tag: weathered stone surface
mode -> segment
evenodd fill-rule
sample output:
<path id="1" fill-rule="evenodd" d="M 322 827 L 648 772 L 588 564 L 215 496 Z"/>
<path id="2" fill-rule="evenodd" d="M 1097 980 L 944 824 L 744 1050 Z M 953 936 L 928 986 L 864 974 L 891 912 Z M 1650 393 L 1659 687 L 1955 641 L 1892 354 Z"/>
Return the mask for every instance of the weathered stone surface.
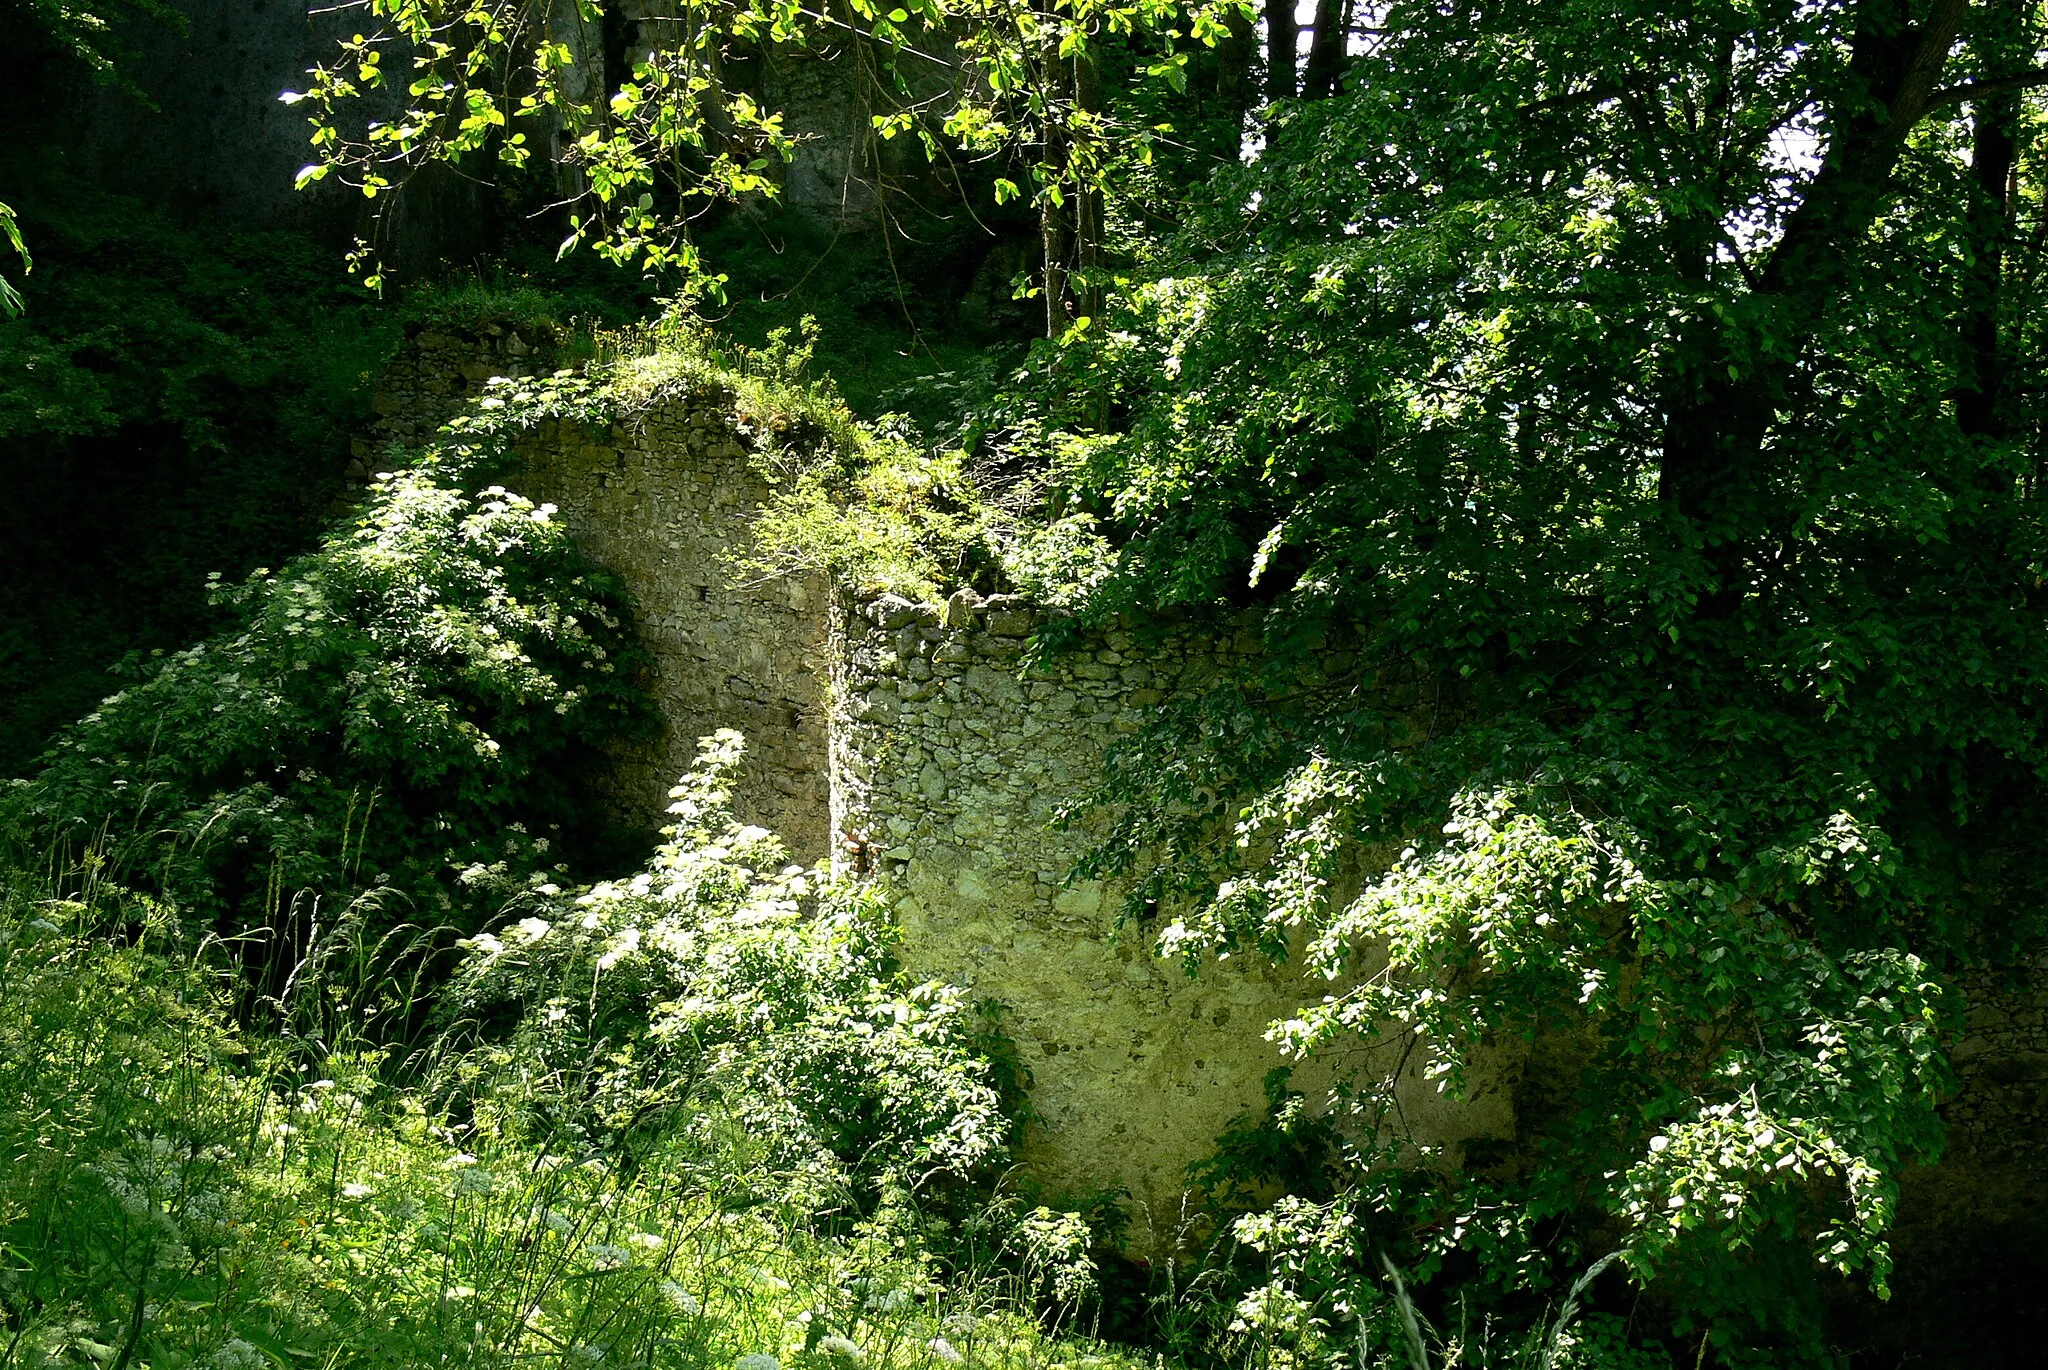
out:
<path id="1" fill-rule="evenodd" d="M 557 422 L 543 425 L 519 447 L 525 473 L 514 484 L 531 499 L 552 503 L 587 554 L 626 581 L 635 601 L 636 627 L 654 662 L 649 687 L 661 712 L 662 731 L 650 745 L 616 756 L 611 783 L 626 818 L 653 828 L 663 819 L 668 790 L 694 760 L 698 739 L 721 727 L 735 727 L 748 738 L 747 766 L 734 802 L 739 817 L 781 833 L 804 862 L 826 858 L 828 833 L 826 716 L 822 700 L 825 586 L 796 580 L 739 584 L 729 558 L 746 546 L 752 517 L 768 491 L 746 458 L 728 396 L 707 394 L 666 398 L 599 433 Z M 387 442 L 419 443 L 483 390 L 473 376 L 532 374 L 552 369 L 553 339 L 505 329 L 490 332 L 418 334 L 383 379 L 378 432 Z"/>
<path id="2" fill-rule="evenodd" d="M 914 973 L 949 980 L 998 1001 L 1031 1078 L 1040 1125 L 1027 1141 L 1026 1162 L 1048 1190 L 1076 1198 L 1123 1186 L 1133 1202 L 1132 1243 L 1142 1251 L 1170 1245 L 1191 1163 L 1207 1158 L 1225 1127 L 1262 1109 L 1264 1076 L 1283 1062 L 1261 1029 L 1329 988 L 1249 958 L 1205 965 L 1196 977 L 1152 954 L 1149 922 L 1124 922 L 1125 889 L 1065 879 L 1096 830 L 1054 827 L 1061 806 L 1077 798 L 1100 771 L 1105 746 L 1139 724 L 1166 693 L 1153 688 L 1146 703 L 1133 702 L 1119 673 L 1133 667 L 1174 688 L 1245 659 L 1231 632 L 1221 643 L 1195 629 L 1143 647 L 1124 636 L 1055 658 L 1027 685 L 1011 661 L 990 661 L 983 648 L 1014 640 L 1037 616 L 1006 596 L 948 635 L 929 661 L 944 701 L 886 709 L 854 706 L 877 697 L 896 653 L 886 625 L 902 615 L 875 602 L 841 604 L 826 655 L 839 708 L 832 718 L 834 827 L 842 865 L 873 873 L 893 895 L 902 929 L 904 960 Z M 1466 1100 L 1452 1104 L 1411 1070 L 1396 1087 L 1416 1140 L 1446 1147 L 1454 1162 L 1462 1140 L 1513 1134 L 1508 1072 L 1481 1068 Z M 1302 1070 L 1295 1083 L 1314 1097 L 1336 1062 Z M 957 618 L 958 597 L 943 607 L 946 622 Z"/>

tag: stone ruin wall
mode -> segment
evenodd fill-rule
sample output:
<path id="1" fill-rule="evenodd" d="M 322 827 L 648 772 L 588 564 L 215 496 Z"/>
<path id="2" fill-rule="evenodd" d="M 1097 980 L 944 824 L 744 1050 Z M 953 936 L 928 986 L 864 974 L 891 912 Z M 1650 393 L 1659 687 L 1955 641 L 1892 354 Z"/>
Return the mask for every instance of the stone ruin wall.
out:
<path id="1" fill-rule="evenodd" d="M 1198 975 L 1152 953 L 1150 925 L 1122 917 L 1127 889 L 1067 877 L 1100 829 L 1056 830 L 1057 810 L 1096 780 L 1106 747 L 1140 729 L 1160 702 L 1199 688 L 1258 652 L 1256 625 L 1242 620 L 1229 635 L 1192 624 L 1153 641 L 1116 628 L 1027 672 L 1020 659 L 1041 615 L 1021 599 L 959 593 L 941 607 L 886 597 L 836 604 L 831 643 L 833 823 L 841 862 L 871 874 L 893 894 L 910 971 L 956 983 L 1003 1005 L 1003 1023 L 1030 1074 L 1037 1125 L 1026 1134 L 1022 1160 L 1048 1194 L 1072 1203 L 1117 1183 L 1127 1187 L 1133 1250 L 1171 1249 L 1191 1165 L 1212 1155 L 1217 1137 L 1236 1120 L 1264 1112 L 1264 1076 L 1283 1061 L 1262 1030 L 1327 987 L 1258 958 L 1203 964 Z M 1466 1099 L 1451 1104 L 1411 1061 L 1395 1087 L 1411 1139 L 1444 1148 L 1453 1165 L 1465 1140 L 1513 1136 L 1512 1075 L 1503 1062 L 1477 1064 Z M 1313 1101 L 1331 1080 L 1329 1061 L 1301 1069 L 1291 1082 Z"/>
<path id="2" fill-rule="evenodd" d="M 637 631 L 653 662 L 649 687 L 661 718 L 661 733 L 650 747 L 619 759 L 615 783 L 626 814 L 660 815 L 670 786 L 694 763 L 699 738 L 726 726 L 747 738 L 746 768 L 733 798 L 737 817 L 780 833 L 798 860 L 816 863 L 828 851 L 827 741 L 822 679 L 825 585 L 791 578 L 738 584 L 729 558 L 746 547 L 751 518 L 769 492 L 750 465 L 728 396 L 714 391 L 664 399 L 596 433 L 576 424 L 549 424 L 522 446 L 528 498 L 553 503 L 587 555 L 622 578 L 632 593 Z"/>
<path id="3" fill-rule="evenodd" d="M 816 583 L 735 584 L 731 561 L 767 491 L 751 467 L 729 396 L 713 391 L 659 400 L 598 430 L 549 422 L 521 444 L 523 496 L 551 503 L 587 553 L 629 585 L 664 730 L 652 747 L 618 758 L 615 790 L 624 811 L 653 825 L 702 734 L 732 726 L 748 737 L 748 767 L 737 815 L 783 834 L 801 860 L 830 859 L 883 882 L 896 901 L 906 968 L 996 1001 L 1032 1080 L 1038 1124 L 1026 1139 L 1026 1164 L 1047 1195 L 1077 1201 L 1121 1186 L 1129 1191 L 1134 1247 L 1154 1250 L 1170 1241 L 1190 1163 L 1206 1158 L 1226 1126 L 1264 1110 L 1264 1076 L 1283 1061 L 1259 1031 L 1315 991 L 1295 974 L 1249 960 L 1206 966 L 1198 978 L 1150 954 L 1146 927 L 1120 927 L 1123 890 L 1066 880 L 1090 833 L 1052 830 L 1054 811 L 1094 778 L 1107 744 L 1140 728 L 1154 705 L 1244 660 L 1257 646 L 1250 624 L 1228 641 L 1192 628 L 1142 645 L 1122 630 L 1024 676 L 1020 658 L 1039 615 L 1015 597 L 920 606 L 893 597 L 851 602 Z M 386 375 L 377 400 L 379 426 L 352 469 L 366 478 L 377 443 L 416 443 L 481 395 L 489 378 L 550 371 L 555 361 L 547 336 L 492 326 L 418 331 Z M 1443 1145 L 1512 1131 L 1506 1085 L 1485 1082 L 1454 1108 L 1412 1074 L 1398 1091 L 1418 1138 Z M 1312 1095 L 1325 1077 L 1309 1069 L 1294 1081 Z"/>
<path id="4" fill-rule="evenodd" d="M 1121 1183 L 1131 1193 L 1134 1247 L 1157 1249 L 1172 1232 L 1188 1163 L 1204 1158 L 1226 1125 L 1261 1108 L 1263 1075 L 1280 1061 L 1257 1030 L 1320 989 L 1264 964 L 1208 965 L 1196 979 L 1150 954 L 1142 925 L 1120 926 L 1123 890 L 1065 880 L 1090 833 L 1052 829 L 1054 811 L 1094 779 L 1104 747 L 1138 729 L 1158 703 L 1248 659 L 1256 634 L 1184 627 L 1142 642 L 1119 629 L 1028 673 L 1020 661 L 1038 612 L 1011 596 L 924 606 L 891 597 L 848 599 L 815 584 L 734 585 L 729 560 L 763 494 L 726 395 L 710 392 L 664 399 L 599 431 L 554 424 L 526 442 L 524 495 L 553 502 L 587 551 L 631 587 L 666 728 L 654 746 L 620 761 L 621 803 L 651 824 L 702 734 L 729 725 L 748 735 L 750 772 L 739 815 L 783 833 L 803 860 L 832 859 L 883 882 L 896 898 L 907 967 L 998 1001 L 1032 1082 L 1039 1125 L 1026 1140 L 1026 1163 L 1049 1197 L 1081 1198 Z M 1942 1165 L 1908 1174 L 1899 1247 L 1942 1251 L 2017 1222 L 2048 1180 L 2048 987 L 2048 964 L 2018 981 L 1973 981 L 1968 1032 L 1954 1052 L 1961 1088 L 1945 1106 L 1950 1142 Z M 498 326 L 419 332 L 384 378 L 377 431 L 350 468 L 365 479 L 379 443 L 419 440 L 476 396 L 488 378 L 552 368 L 547 338 Z M 1518 1065 L 1495 1060 L 1458 1105 L 1411 1077 L 1396 1088 L 1414 1136 L 1450 1148 L 1479 1137 L 1513 1141 Z M 1305 1069 L 1294 1082 L 1312 1095 L 1324 1077 Z"/>
<path id="5" fill-rule="evenodd" d="M 660 826 L 669 788 L 694 763 L 698 739 L 724 726 L 738 729 L 748 738 L 747 769 L 734 799 L 737 816 L 782 834 L 798 860 L 815 863 L 828 852 L 827 748 L 823 702 L 824 586 L 795 580 L 737 585 L 729 557 L 746 546 L 751 518 L 768 493 L 751 464 L 730 396 L 716 390 L 669 396 L 618 418 L 607 430 L 550 421 L 520 444 L 522 495 L 552 504 L 587 555 L 626 582 L 634 601 L 635 626 L 652 662 L 646 685 L 658 708 L 661 731 L 646 744 L 616 755 L 608 782 L 623 815 L 651 829 Z M 419 331 L 387 372 L 375 401 L 379 426 L 350 469 L 366 477 L 376 444 L 418 443 L 480 395 L 489 377 L 536 374 L 553 369 L 554 343 L 546 333 L 489 324 L 482 328 Z"/>

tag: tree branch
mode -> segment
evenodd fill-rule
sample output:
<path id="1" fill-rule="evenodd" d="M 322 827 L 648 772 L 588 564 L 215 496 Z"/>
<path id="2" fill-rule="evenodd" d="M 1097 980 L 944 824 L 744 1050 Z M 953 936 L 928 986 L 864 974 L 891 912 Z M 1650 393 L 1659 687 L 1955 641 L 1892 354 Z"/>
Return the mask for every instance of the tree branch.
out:
<path id="1" fill-rule="evenodd" d="M 2048 68 L 1964 83 L 1936 90 L 1929 100 L 1929 110 L 1948 104 L 1968 101 L 2048 85 Z"/>

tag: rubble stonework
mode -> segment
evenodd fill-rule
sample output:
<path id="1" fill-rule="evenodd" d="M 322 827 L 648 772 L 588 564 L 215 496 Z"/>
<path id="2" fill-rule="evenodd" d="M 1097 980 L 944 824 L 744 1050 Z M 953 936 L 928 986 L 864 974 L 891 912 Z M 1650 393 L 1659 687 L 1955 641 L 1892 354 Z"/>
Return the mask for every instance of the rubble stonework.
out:
<path id="1" fill-rule="evenodd" d="M 664 397 L 625 413 L 604 431 L 549 421 L 520 444 L 519 494 L 558 506 L 560 517 L 588 556 L 623 579 L 633 597 L 637 632 L 651 659 L 650 691 L 661 719 L 659 736 L 614 758 L 609 782 L 625 818 L 650 828 L 660 824 L 669 788 L 694 762 L 698 739 L 722 727 L 737 728 L 748 738 L 747 767 L 734 801 L 739 818 L 779 832 L 806 863 L 826 857 L 828 840 L 827 751 L 820 665 L 824 655 L 824 586 L 795 580 L 736 585 L 730 557 L 743 549 L 766 487 L 752 469 L 730 396 L 714 389 Z M 550 333 L 491 324 L 474 329 L 448 327 L 419 331 L 386 373 L 376 399 L 376 443 L 417 444 L 481 394 L 490 378 L 551 372 L 558 350 Z M 360 475 L 377 459 L 367 451 L 354 465 Z"/>
<path id="2" fill-rule="evenodd" d="M 739 584 L 730 559 L 746 547 L 752 518 L 769 492 L 749 462 L 728 396 L 715 390 L 665 399 L 619 419 L 604 433 L 552 422 L 521 446 L 528 498 L 553 503 L 587 555 L 622 578 L 632 593 L 638 635 L 652 658 L 651 690 L 663 729 L 654 745 L 619 760 L 617 783 L 630 816 L 655 815 L 665 806 L 667 791 L 695 759 L 698 739 L 720 728 L 735 728 L 747 737 L 746 767 L 733 800 L 737 817 L 780 833 L 800 861 L 823 859 L 828 843 L 827 744 L 823 689 L 825 587 L 821 580 L 789 578 Z"/>
<path id="3" fill-rule="evenodd" d="M 1284 1062 L 1263 1031 L 1329 987 L 1257 957 L 1203 964 L 1198 974 L 1153 954 L 1150 922 L 1124 918 L 1125 890 L 1068 876 L 1097 833 L 1086 824 L 1056 827 L 1057 812 L 1098 778 L 1107 746 L 1140 728 L 1156 707 L 1249 660 L 1259 648 L 1256 626 L 1190 627 L 1145 640 L 1115 628 L 1026 671 L 1021 660 L 1040 613 L 1014 596 L 979 599 L 965 590 L 943 605 L 916 605 L 892 596 L 838 604 L 831 637 L 833 817 L 838 863 L 874 875 L 894 896 L 907 968 L 1001 1002 L 1003 1024 L 1031 1077 L 1038 1125 L 1025 1139 L 1024 1157 L 1039 1184 L 1071 1201 L 1119 1184 L 1129 1191 L 1132 1245 L 1141 1251 L 1170 1246 L 1191 1164 L 1207 1159 L 1224 1129 L 1265 1109 L 1264 1077 Z M 1464 1141 L 1512 1136 L 1511 1072 L 1500 1062 L 1479 1063 L 1463 1100 L 1447 1101 L 1409 1060 L 1395 1089 L 1409 1135 L 1455 1166 Z M 1314 1100 L 1331 1078 L 1324 1060 L 1291 1081 Z"/>

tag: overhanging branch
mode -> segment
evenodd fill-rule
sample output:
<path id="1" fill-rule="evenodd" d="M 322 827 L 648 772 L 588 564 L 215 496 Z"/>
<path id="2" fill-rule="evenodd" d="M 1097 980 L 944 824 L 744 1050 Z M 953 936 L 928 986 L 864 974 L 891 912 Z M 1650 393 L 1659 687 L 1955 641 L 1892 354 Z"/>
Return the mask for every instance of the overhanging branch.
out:
<path id="1" fill-rule="evenodd" d="M 1937 90 L 1929 99 L 1930 108 L 2048 85 L 2048 68 L 1964 83 Z"/>

